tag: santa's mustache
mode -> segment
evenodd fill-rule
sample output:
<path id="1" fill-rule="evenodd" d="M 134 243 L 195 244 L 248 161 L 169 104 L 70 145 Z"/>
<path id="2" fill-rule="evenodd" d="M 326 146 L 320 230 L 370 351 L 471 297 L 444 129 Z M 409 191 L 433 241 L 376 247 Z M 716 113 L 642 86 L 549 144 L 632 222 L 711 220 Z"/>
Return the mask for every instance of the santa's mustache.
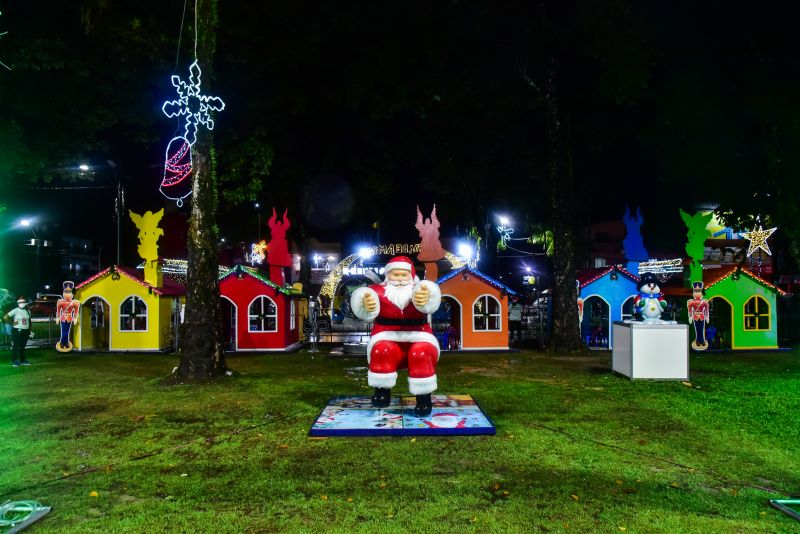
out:
<path id="1" fill-rule="evenodd" d="M 398 286 L 404 286 L 411 285 L 412 281 L 410 280 L 403 281 L 401 280 L 389 280 L 387 281 L 389 285 Z"/>

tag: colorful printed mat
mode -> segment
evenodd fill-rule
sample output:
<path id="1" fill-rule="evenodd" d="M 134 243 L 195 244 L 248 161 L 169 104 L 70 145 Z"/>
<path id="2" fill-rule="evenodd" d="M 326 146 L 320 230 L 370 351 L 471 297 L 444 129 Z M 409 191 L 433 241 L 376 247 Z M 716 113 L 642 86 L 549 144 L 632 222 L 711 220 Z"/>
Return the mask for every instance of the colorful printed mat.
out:
<path id="1" fill-rule="evenodd" d="M 431 415 L 420 419 L 414 415 L 415 397 L 393 397 L 390 406 L 386 408 L 373 408 L 370 397 L 333 397 L 322 411 L 310 429 L 309 435 L 313 437 L 348 436 L 407 436 L 495 435 L 495 427 L 470 395 L 432 395 L 433 409 Z"/>

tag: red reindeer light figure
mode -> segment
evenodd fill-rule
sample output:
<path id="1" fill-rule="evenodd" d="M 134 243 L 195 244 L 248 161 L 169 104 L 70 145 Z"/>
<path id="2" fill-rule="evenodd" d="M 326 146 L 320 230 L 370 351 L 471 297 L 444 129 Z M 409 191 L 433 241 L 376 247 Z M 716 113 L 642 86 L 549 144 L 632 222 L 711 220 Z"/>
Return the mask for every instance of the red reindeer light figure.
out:
<path id="1" fill-rule="evenodd" d="M 292 266 L 292 259 L 288 247 L 288 243 L 286 239 L 286 232 L 290 229 L 291 225 L 288 215 L 288 209 L 283 212 L 282 221 L 278 220 L 275 208 L 273 207 L 272 217 L 267 222 L 271 232 L 271 239 L 267 248 L 267 260 L 270 267 L 270 279 L 274 282 L 280 285 L 284 285 L 283 268 Z"/>
<path id="2" fill-rule="evenodd" d="M 291 226 L 288 216 L 288 209 L 283 212 L 282 221 L 278 221 L 275 208 L 273 206 L 273 212 L 271 217 L 268 221 L 268 225 L 271 231 L 271 239 L 268 248 L 268 264 L 273 265 L 286 267 L 291 266 L 292 262 L 291 256 L 288 249 L 288 244 L 286 238 L 286 233 Z"/>

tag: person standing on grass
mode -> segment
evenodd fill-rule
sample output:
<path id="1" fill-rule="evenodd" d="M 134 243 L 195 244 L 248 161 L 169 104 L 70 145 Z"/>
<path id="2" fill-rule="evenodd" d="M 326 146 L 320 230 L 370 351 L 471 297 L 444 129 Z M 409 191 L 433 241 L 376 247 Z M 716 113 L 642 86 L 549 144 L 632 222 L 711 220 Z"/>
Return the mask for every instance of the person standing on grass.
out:
<path id="1" fill-rule="evenodd" d="M 512 302 L 509 308 L 509 321 L 510 339 L 513 340 L 515 330 L 517 334 L 517 340 L 521 341 L 522 331 L 522 307 L 518 297 L 513 297 Z"/>
<path id="2" fill-rule="evenodd" d="M 27 307 L 27 300 L 23 297 L 17 298 L 17 307 L 6 314 L 3 319 L 12 322 L 12 364 L 15 368 L 21 365 L 30 365 L 25 356 L 25 346 L 28 340 L 31 336 L 31 314 Z"/>

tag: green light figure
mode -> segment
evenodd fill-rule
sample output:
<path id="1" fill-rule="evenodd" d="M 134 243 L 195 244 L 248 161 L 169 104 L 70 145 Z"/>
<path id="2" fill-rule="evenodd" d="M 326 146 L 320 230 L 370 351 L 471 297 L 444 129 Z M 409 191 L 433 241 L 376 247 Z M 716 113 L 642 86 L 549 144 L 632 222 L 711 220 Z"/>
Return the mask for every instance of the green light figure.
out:
<path id="1" fill-rule="evenodd" d="M 699 212 L 692 216 L 680 209 L 680 215 L 687 227 L 687 243 L 685 247 L 685 251 L 692 260 L 690 267 L 690 283 L 699 282 L 703 281 L 701 260 L 703 259 L 705 250 L 705 241 L 709 234 L 706 227 L 713 216 L 713 212 L 705 214 Z"/>

